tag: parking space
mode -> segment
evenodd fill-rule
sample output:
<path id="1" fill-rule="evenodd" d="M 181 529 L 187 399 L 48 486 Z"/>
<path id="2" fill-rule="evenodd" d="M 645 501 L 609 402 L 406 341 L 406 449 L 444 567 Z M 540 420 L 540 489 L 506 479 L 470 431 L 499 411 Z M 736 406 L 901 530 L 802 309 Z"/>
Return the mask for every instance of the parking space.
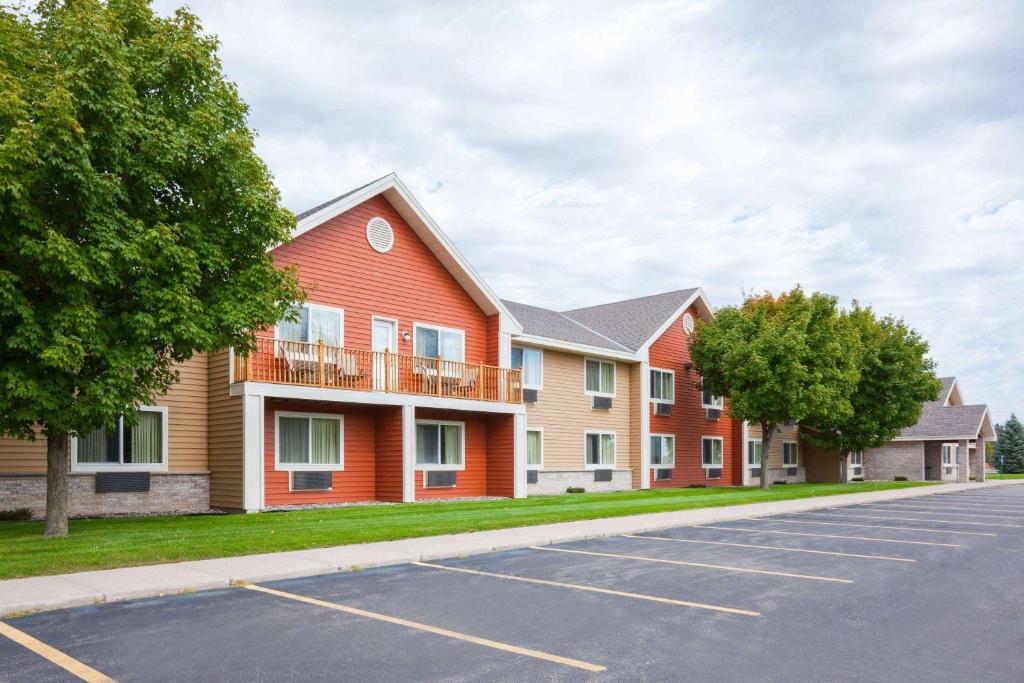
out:
<path id="1" fill-rule="evenodd" d="M 511 551 L 33 615 L 6 620 L 8 627 L 67 658 L 56 662 L 7 634 L 0 636 L 0 680 L 105 680 L 179 680 L 594 680 L 1020 680 L 1024 591 L 1018 579 L 1024 548 L 1024 486 L 820 510 Z"/>

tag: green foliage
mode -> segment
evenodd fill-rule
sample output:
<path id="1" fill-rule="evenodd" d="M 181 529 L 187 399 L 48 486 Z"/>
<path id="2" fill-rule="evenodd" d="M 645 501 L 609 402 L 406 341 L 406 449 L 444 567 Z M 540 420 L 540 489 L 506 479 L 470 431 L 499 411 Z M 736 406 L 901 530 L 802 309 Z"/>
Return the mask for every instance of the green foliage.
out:
<path id="1" fill-rule="evenodd" d="M 30 520 L 32 516 L 30 508 L 14 508 L 16 509 L 4 510 L 0 510 L 0 522 L 7 521 L 26 521 Z"/>
<path id="2" fill-rule="evenodd" d="M 1003 473 L 1024 473 L 1024 426 L 1014 414 L 1012 414 L 1005 424 L 997 424 L 995 428 L 997 436 L 993 451 L 993 464 L 997 467 L 1002 467 Z"/>
<path id="3" fill-rule="evenodd" d="M 255 153 L 245 105 L 221 70 L 215 38 L 203 33 L 195 16 L 182 9 L 169 18 L 156 17 L 145 0 L 43 1 L 30 12 L 21 7 L 0 7 L 0 238 L 0 432 L 30 439 L 37 423 L 48 436 L 89 431 L 165 391 L 177 377 L 173 366 L 199 352 L 252 345 L 255 330 L 281 319 L 302 296 L 293 272 L 275 270 L 267 248 L 287 240 L 294 219 L 282 206 L 268 169 Z"/>

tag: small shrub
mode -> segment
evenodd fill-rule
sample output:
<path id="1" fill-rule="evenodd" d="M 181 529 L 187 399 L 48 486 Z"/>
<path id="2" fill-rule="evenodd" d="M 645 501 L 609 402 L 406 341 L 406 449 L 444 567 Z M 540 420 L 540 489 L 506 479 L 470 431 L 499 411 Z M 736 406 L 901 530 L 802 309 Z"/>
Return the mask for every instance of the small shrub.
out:
<path id="1" fill-rule="evenodd" d="M 908 477 L 900 475 L 898 475 L 894 477 L 894 481 L 899 481 L 897 482 L 904 481 L 908 481 Z"/>
<path id="2" fill-rule="evenodd" d="M 778 480 L 773 482 L 773 485 L 785 485 L 789 483 L 788 481 L 782 480 Z"/>
<path id="3" fill-rule="evenodd" d="M 29 521 L 32 516 L 30 508 L 15 508 L 17 509 L 0 510 L 0 521 Z"/>
<path id="4" fill-rule="evenodd" d="M 853 482 L 862 482 L 866 480 L 862 477 L 855 477 L 850 479 Z"/>
<path id="5" fill-rule="evenodd" d="M 688 485 L 688 488 L 706 488 L 706 485 L 702 483 L 692 483 Z"/>
<path id="6" fill-rule="evenodd" d="M 571 494 L 576 493 L 585 493 L 585 488 L 571 486 L 566 489 L 566 492 Z"/>

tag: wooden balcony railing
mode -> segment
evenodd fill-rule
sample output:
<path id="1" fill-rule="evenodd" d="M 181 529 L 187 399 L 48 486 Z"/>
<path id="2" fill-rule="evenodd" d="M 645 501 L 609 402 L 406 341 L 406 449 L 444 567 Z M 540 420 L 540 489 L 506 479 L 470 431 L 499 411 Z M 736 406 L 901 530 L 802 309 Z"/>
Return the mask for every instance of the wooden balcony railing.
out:
<path id="1" fill-rule="evenodd" d="M 236 354 L 234 360 L 234 382 L 248 381 L 366 391 L 374 391 L 513 403 L 523 403 L 521 370 L 394 353 L 389 351 L 377 352 L 303 342 L 257 337 L 255 350 L 247 356 Z"/>

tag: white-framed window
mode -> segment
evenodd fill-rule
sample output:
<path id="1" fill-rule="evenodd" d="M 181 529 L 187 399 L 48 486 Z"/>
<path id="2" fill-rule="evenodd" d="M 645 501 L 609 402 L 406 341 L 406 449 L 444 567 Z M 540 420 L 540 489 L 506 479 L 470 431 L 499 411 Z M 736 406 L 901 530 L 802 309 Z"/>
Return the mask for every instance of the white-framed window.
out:
<path id="1" fill-rule="evenodd" d="M 669 468 L 674 467 L 675 461 L 675 439 L 673 435 L 657 434 L 652 434 L 650 437 L 650 461 L 652 467 Z"/>
<path id="2" fill-rule="evenodd" d="M 416 420 L 416 470 L 463 470 L 465 466 L 465 422 L 425 420 Z"/>
<path id="3" fill-rule="evenodd" d="M 702 405 L 703 408 L 716 409 L 721 410 L 724 404 L 723 397 L 719 396 L 716 396 L 709 391 L 703 389 L 703 380 L 701 381 Z"/>
<path id="4" fill-rule="evenodd" d="M 674 371 L 651 368 L 650 373 L 650 392 L 652 401 L 658 403 L 665 403 L 670 404 L 674 403 Z"/>
<path id="5" fill-rule="evenodd" d="M 543 469 L 543 428 L 528 428 L 526 431 L 526 461 L 527 469 Z"/>
<path id="6" fill-rule="evenodd" d="M 344 417 L 338 414 L 277 411 L 275 415 L 275 469 L 279 471 L 339 471 L 344 469 Z"/>
<path id="7" fill-rule="evenodd" d="M 585 436 L 585 469 L 591 469 L 614 468 L 616 461 L 616 432 L 586 431 Z"/>
<path id="8" fill-rule="evenodd" d="M 749 467 L 754 468 L 761 467 L 761 459 L 763 451 L 763 444 L 761 440 L 749 440 L 747 446 L 747 463 Z"/>
<path id="9" fill-rule="evenodd" d="M 942 462 L 944 466 L 957 466 L 958 443 L 944 443 L 942 446 Z"/>
<path id="10" fill-rule="evenodd" d="M 783 465 L 786 467 L 797 467 L 799 462 L 798 449 L 798 442 L 792 441 L 785 441 L 783 444 Z"/>
<path id="11" fill-rule="evenodd" d="M 524 388 L 541 390 L 543 386 L 543 353 L 541 349 L 522 347 L 511 347 L 511 367 L 517 369 L 522 369 L 523 384 Z"/>
<path id="12" fill-rule="evenodd" d="M 588 358 L 584 360 L 585 370 L 585 394 L 592 395 L 614 397 L 615 393 L 615 384 L 616 366 L 615 362 Z"/>
<path id="13" fill-rule="evenodd" d="M 702 438 L 702 467 L 707 468 L 719 468 L 723 466 L 724 460 L 724 443 L 722 437 L 708 437 L 706 436 Z"/>
<path id="14" fill-rule="evenodd" d="M 280 340 L 300 342 L 316 343 L 320 341 L 329 346 L 341 347 L 344 343 L 344 311 L 340 308 L 311 303 L 307 303 L 300 309 L 298 319 L 294 321 L 283 320 L 278 323 L 275 330 L 275 337 Z"/>
<path id="15" fill-rule="evenodd" d="M 117 470 L 166 471 L 168 448 L 168 410 L 166 406 L 139 406 L 133 423 L 120 416 L 112 428 L 103 427 L 72 440 L 72 471 L 104 471 Z"/>
<path id="16" fill-rule="evenodd" d="M 444 360 L 464 362 L 465 356 L 465 334 L 464 330 L 421 323 L 414 323 L 413 329 L 414 343 L 414 355 L 426 358 L 434 358 L 439 357 Z"/>
<path id="17" fill-rule="evenodd" d="M 850 476 L 862 476 L 863 472 L 863 454 L 860 450 L 851 452 L 849 457 L 850 465 Z"/>

